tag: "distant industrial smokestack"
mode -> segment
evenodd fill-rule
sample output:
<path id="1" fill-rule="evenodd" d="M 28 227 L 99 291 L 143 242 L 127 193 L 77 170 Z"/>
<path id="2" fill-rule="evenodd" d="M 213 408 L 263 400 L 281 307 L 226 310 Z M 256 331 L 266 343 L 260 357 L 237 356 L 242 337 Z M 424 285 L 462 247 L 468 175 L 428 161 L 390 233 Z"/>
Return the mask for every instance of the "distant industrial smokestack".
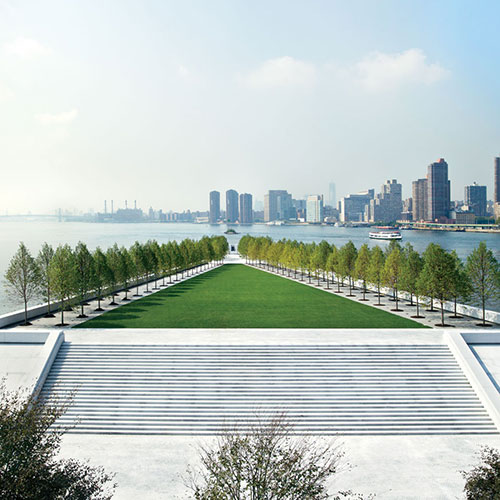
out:
<path id="1" fill-rule="evenodd" d="M 104 200 L 104 213 L 107 214 L 107 200 Z"/>
<path id="2" fill-rule="evenodd" d="M 112 199 L 111 201 L 111 214 L 115 213 L 114 212 L 114 203 Z"/>
<path id="3" fill-rule="evenodd" d="M 129 208 L 128 207 L 128 203 L 126 199 L 125 201 L 125 209 Z"/>
<path id="4" fill-rule="evenodd" d="M 134 208 L 136 211 L 137 207 L 137 203 L 135 199 L 134 201 Z"/>

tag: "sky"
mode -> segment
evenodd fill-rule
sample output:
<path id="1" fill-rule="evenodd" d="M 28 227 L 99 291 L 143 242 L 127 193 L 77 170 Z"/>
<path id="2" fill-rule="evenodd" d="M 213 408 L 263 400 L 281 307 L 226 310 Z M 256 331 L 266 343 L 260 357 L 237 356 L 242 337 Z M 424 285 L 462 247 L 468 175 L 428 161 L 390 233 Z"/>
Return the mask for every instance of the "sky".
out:
<path id="1" fill-rule="evenodd" d="M 241 1 L 66 0 L 22 1 L 0 0 L 0 213 L 51 213 L 56 209 L 103 210 L 104 200 L 114 200 L 115 208 L 137 199 L 138 207 L 168 210 L 207 210 L 209 190 L 249 192 L 260 201 L 268 189 L 287 189 L 296 199 L 308 194 L 328 194 L 328 183 L 336 182 L 337 197 L 374 187 L 377 193 L 385 180 L 395 178 L 403 184 L 403 197 L 411 196 L 411 181 L 425 176 L 428 164 L 443 156 L 448 161 L 453 199 L 463 199 L 463 187 L 475 181 L 488 187 L 488 199 L 493 197 L 493 158 L 500 155 L 500 67 L 499 2 L 374 0 L 324 1 L 263 0 Z"/>

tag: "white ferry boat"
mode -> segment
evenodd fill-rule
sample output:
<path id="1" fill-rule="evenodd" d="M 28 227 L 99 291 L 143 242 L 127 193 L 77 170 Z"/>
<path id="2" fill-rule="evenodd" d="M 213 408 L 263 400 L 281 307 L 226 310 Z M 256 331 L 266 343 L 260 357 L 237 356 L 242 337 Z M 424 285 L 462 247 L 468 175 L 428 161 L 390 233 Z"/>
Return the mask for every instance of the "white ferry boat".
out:
<path id="1" fill-rule="evenodd" d="M 397 228 L 387 227 L 377 227 L 378 231 L 373 231 L 368 234 L 371 239 L 390 240 L 401 240 L 402 238 L 401 232 Z"/>

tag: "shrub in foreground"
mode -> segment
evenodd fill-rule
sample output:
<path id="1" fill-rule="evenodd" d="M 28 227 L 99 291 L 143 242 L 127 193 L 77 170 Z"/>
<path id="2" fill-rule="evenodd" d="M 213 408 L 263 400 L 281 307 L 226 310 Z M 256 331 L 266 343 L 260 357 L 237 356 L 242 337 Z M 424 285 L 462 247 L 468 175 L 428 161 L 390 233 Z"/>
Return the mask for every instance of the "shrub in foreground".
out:
<path id="1" fill-rule="evenodd" d="M 64 414 L 71 403 L 71 399 L 54 401 L 49 403 L 20 392 L 7 392 L 3 383 L 0 388 L 0 499 L 5 500 L 73 499 L 78 500 L 109 500 L 113 495 L 115 486 L 110 484 L 113 476 L 105 472 L 102 467 L 93 467 L 88 464 L 71 459 L 58 459 L 57 455 L 59 451 L 62 437 L 66 429 L 56 424 L 57 419 Z"/>

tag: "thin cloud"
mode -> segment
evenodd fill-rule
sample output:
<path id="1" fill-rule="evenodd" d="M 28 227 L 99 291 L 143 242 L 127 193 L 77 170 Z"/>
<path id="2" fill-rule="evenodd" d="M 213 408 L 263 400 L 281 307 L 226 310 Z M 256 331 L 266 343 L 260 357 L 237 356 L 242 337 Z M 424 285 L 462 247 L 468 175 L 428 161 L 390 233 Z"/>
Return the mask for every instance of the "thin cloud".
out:
<path id="1" fill-rule="evenodd" d="M 74 121 L 78 115 L 78 109 L 72 109 L 72 110 L 55 114 L 49 113 L 45 113 L 36 115 L 35 117 L 38 122 L 44 125 L 57 125 L 68 124 Z"/>
<path id="2" fill-rule="evenodd" d="M 179 65 L 177 69 L 178 76 L 184 79 L 188 79 L 191 75 L 191 73 L 189 69 L 185 66 L 183 65 Z"/>
<path id="3" fill-rule="evenodd" d="M 317 71 L 315 66 L 311 63 L 299 60 L 288 56 L 267 60 L 257 69 L 247 74 L 240 77 L 240 80 L 249 87 L 258 88 L 306 87 L 312 86 L 316 82 L 317 76 Z"/>
<path id="4" fill-rule="evenodd" d="M 10 42 L 4 44 L 4 50 L 7 54 L 18 57 L 23 58 L 30 58 L 42 56 L 45 56 L 51 53 L 50 49 L 38 41 L 34 39 L 23 37 L 19 37 L 14 40 Z"/>
<path id="5" fill-rule="evenodd" d="M 1 83 L 0 84 L 0 102 L 6 101 L 12 99 L 14 96 L 14 92 L 9 88 Z"/>
<path id="6" fill-rule="evenodd" d="M 348 72 L 358 84 L 370 91 L 378 91 L 391 90 L 407 84 L 418 84 L 431 85 L 449 76 L 449 71 L 437 63 L 428 63 L 426 54 L 420 49 L 413 48 L 400 53 L 392 54 L 373 52 L 350 68 Z"/>

